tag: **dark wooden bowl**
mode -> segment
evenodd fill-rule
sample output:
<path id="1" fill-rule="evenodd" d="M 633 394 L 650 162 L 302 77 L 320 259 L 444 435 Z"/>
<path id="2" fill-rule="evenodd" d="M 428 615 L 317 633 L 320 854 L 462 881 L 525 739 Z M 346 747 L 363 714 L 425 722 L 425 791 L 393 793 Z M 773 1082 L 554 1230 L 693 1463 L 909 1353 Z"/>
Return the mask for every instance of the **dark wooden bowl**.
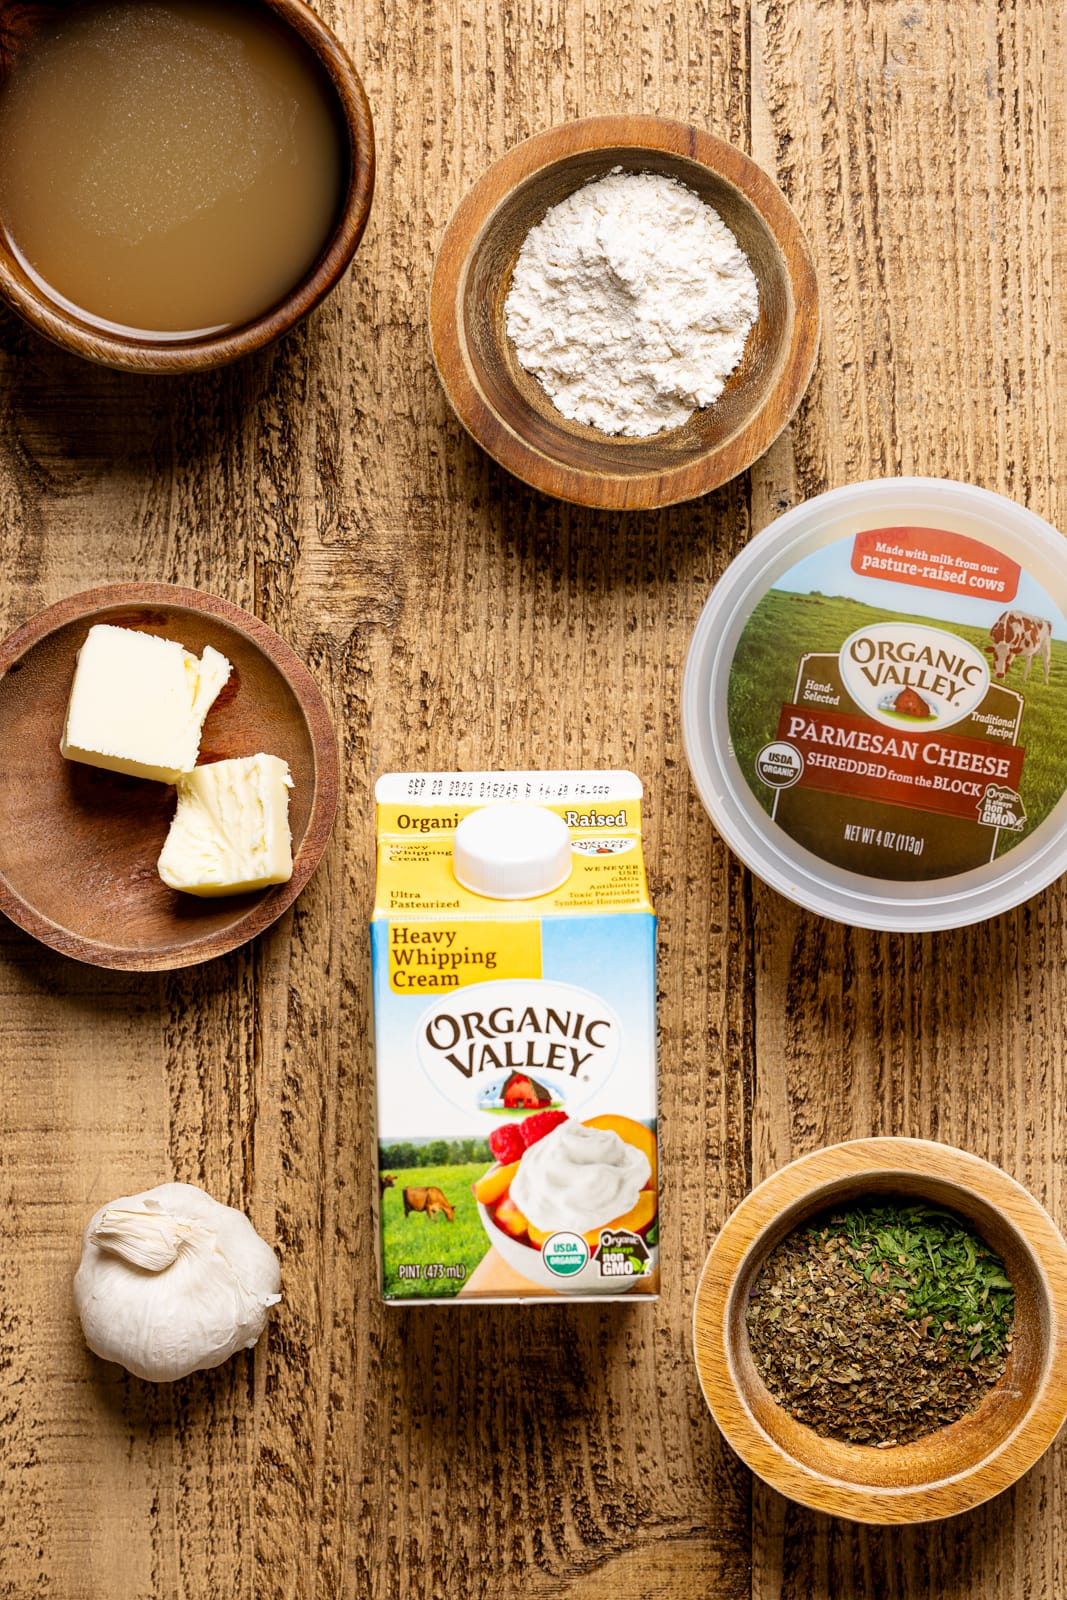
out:
<path id="1" fill-rule="evenodd" d="M 764 452 L 790 419 L 810 379 L 819 341 L 818 293 L 812 257 L 795 216 L 773 181 L 743 153 L 697 128 L 654 117 L 607 116 L 572 122 L 527 140 L 495 163 L 463 201 L 449 223 L 438 255 L 429 299 L 432 352 L 443 387 L 461 422 L 484 449 L 517 477 L 546 493 L 584 506 L 650 509 L 702 495 L 740 473 Z M 646 439 L 617 438 L 563 417 L 533 376 L 524 371 L 505 332 L 504 304 L 515 262 L 526 234 L 550 208 L 578 188 L 618 168 L 667 174 L 683 182 L 719 213 L 748 257 L 759 285 L 760 311 L 741 361 L 715 405 L 696 412 L 683 426 Z"/>
<path id="2" fill-rule="evenodd" d="M 34 328 L 70 352 L 106 366 L 148 373 L 186 373 L 223 366 L 264 347 L 288 331 L 333 289 L 351 261 L 365 227 L 373 193 L 375 165 L 372 120 L 363 85 L 338 39 L 302 0 L 256 0 L 267 7 L 309 47 L 333 89 L 348 134 L 349 182 L 334 229 L 313 266 L 284 298 L 255 319 L 221 336 L 158 340 L 107 331 L 51 300 L 23 269 L 0 228 L 0 296 Z M 0 89 L 22 47 L 35 30 L 69 5 L 70 0 L 0 0 Z"/>
<path id="3" fill-rule="evenodd" d="M 75 595 L 43 611 L 0 644 L 0 743 L 6 754 L 0 769 L 0 910 L 44 944 L 84 962 L 128 970 L 169 970 L 198 963 L 233 949 L 268 927 L 293 902 L 316 868 L 329 837 L 337 803 L 338 759 L 330 717 L 317 686 L 290 647 L 261 621 L 219 597 L 164 584 L 120 584 Z M 155 865 L 175 809 L 174 787 L 116 774 L 65 760 L 58 750 L 78 650 L 94 622 L 128 626 L 176 640 L 199 655 L 208 643 L 225 653 L 235 669 L 205 721 L 199 762 L 266 752 L 286 759 L 295 783 L 289 800 L 295 871 L 290 881 L 252 894 L 205 900 L 173 891 L 159 878 Z"/>
<path id="4" fill-rule="evenodd" d="M 812 1508 L 862 1522 L 886 1524 L 933 1520 L 967 1510 L 1005 1489 L 1031 1467 L 1055 1437 L 1067 1414 L 1067 1246 L 1045 1210 L 1007 1174 L 969 1153 L 924 1140 L 881 1138 L 849 1142 L 812 1153 L 775 1173 L 748 1196 L 727 1221 L 709 1255 L 698 1287 L 694 1315 L 695 1360 L 706 1398 L 720 1430 L 750 1468 L 780 1492 Z M 923 1198 L 966 1217 L 1004 1261 L 1016 1296 L 1014 1343 L 1005 1374 L 972 1414 L 923 1438 L 890 1449 L 858 1446 L 819 1436 L 776 1403 L 762 1382 L 749 1350 L 745 1315 L 753 1284 L 766 1257 L 789 1232 L 818 1213 L 872 1194 Z"/>

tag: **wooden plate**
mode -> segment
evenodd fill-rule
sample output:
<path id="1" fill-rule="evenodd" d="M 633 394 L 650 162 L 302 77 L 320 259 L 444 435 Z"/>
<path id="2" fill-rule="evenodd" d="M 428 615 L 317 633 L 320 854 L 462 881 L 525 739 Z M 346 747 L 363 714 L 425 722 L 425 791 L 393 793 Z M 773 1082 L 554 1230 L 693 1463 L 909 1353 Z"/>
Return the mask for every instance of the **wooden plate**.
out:
<path id="1" fill-rule="evenodd" d="M 124 584 L 95 589 L 63 600 L 30 620 L 0 645 L 0 909 L 31 935 L 66 955 L 95 965 L 130 970 L 166 970 L 192 965 L 232 950 L 273 923 L 305 886 L 326 847 L 337 803 L 338 759 L 330 718 L 317 686 L 290 647 L 260 620 L 218 597 L 165 584 Z M 77 654 L 91 625 L 101 621 L 174 639 L 198 655 L 210 643 L 228 658 L 235 670 L 204 722 L 200 762 L 264 751 L 287 759 L 294 783 L 289 803 L 295 868 L 290 882 L 248 895 L 203 900 L 168 889 L 155 866 L 175 808 L 174 788 L 66 761 L 58 751 Z"/>
<path id="2" fill-rule="evenodd" d="M 803 1157 L 765 1180 L 731 1215 L 710 1252 L 698 1288 L 694 1312 L 694 1354 L 705 1397 L 722 1433 L 750 1468 L 778 1491 L 812 1508 L 862 1522 L 885 1524 L 934 1520 L 967 1510 L 1007 1488 L 1032 1466 L 1054 1438 L 1067 1414 L 1067 1245 L 1043 1208 L 1010 1176 L 972 1154 L 920 1139 L 880 1138 L 840 1144 Z M 1016 1293 L 1014 1344 L 1004 1376 L 972 1414 L 921 1439 L 888 1449 L 853 1445 L 822 1437 L 792 1418 L 771 1397 L 757 1373 L 748 1345 L 745 1315 L 753 1283 L 766 1256 L 792 1229 L 823 1210 L 875 1193 L 926 1198 L 967 1218 L 1004 1261 Z"/>
<path id="3" fill-rule="evenodd" d="M 461 423 L 490 455 L 521 480 L 550 495 L 590 507 L 650 509 L 702 495 L 739 474 L 764 452 L 786 425 L 809 382 L 819 342 L 818 294 L 813 260 L 797 219 L 771 178 L 742 152 L 697 128 L 656 117 L 604 116 L 569 123 L 523 142 L 496 163 L 465 198 L 448 225 L 436 262 L 429 301 L 432 353 L 443 387 Z M 742 359 L 715 405 L 694 413 L 685 425 L 646 439 L 612 437 L 561 416 L 537 381 L 521 367 L 505 330 L 504 305 L 515 261 L 527 233 L 554 203 L 614 168 L 671 175 L 695 191 L 726 221 L 751 264 L 759 286 L 760 310 Z"/>

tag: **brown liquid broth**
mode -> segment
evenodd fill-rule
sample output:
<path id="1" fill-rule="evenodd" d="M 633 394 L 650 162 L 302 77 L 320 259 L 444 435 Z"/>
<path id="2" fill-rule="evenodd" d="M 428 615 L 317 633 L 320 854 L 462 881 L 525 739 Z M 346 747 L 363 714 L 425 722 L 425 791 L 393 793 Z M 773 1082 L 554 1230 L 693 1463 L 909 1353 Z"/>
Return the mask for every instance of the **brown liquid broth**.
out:
<path id="1" fill-rule="evenodd" d="M 287 293 L 313 265 L 336 222 L 347 175 L 346 142 L 333 89 L 306 48 L 259 7 L 238 3 L 138 0 L 128 3 L 77 6 L 22 51 L 0 96 L 0 222 L 9 244 L 52 297 L 101 324 L 176 335 L 233 328 L 263 313 Z"/>

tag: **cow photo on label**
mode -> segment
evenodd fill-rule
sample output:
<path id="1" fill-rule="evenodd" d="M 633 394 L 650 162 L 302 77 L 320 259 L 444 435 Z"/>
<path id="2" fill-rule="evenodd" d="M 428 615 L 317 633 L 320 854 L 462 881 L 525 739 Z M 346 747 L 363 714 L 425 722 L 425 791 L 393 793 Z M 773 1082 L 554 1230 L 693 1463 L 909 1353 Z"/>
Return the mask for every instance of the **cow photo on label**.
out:
<path id="1" fill-rule="evenodd" d="M 435 1186 L 426 1187 L 405 1187 L 403 1191 L 403 1201 L 405 1218 L 413 1211 L 423 1212 L 428 1220 L 443 1215 L 450 1222 L 454 1220 L 454 1208 L 441 1189 Z"/>
<path id="2" fill-rule="evenodd" d="M 1023 682 L 1029 677 L 1034 657 L 1039 655 L 1044 665 L 1044 683 L 1048 684 L 1050 676 L 1052 627 L 1048 620 L 1013 610 L 1005 610 L 997 619 L 990 630 L 992 644 L 984 647 L 993 658 L 993 676 L 998 680 L 1004 680 L 1017 657 L 1023 656 L 1026 660 Z"/>

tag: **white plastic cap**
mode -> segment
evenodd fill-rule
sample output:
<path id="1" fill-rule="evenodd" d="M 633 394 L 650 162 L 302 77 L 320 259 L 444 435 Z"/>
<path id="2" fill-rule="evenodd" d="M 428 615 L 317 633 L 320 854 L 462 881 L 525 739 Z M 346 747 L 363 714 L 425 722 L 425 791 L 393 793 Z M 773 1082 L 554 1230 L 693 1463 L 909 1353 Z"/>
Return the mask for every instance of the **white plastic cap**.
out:
<path id="1" fill-rule="evenodd" d="M 499 803 L 482 808 L 463 817 L 454 832 L 453 869 L 458 882 L 472 892 L 494 899 L 511 900 L 541 897 L 564 884 L 570 876 L 573 864 L 569 831 L 561 816 L 540 806 L 516 803 Z"/>

